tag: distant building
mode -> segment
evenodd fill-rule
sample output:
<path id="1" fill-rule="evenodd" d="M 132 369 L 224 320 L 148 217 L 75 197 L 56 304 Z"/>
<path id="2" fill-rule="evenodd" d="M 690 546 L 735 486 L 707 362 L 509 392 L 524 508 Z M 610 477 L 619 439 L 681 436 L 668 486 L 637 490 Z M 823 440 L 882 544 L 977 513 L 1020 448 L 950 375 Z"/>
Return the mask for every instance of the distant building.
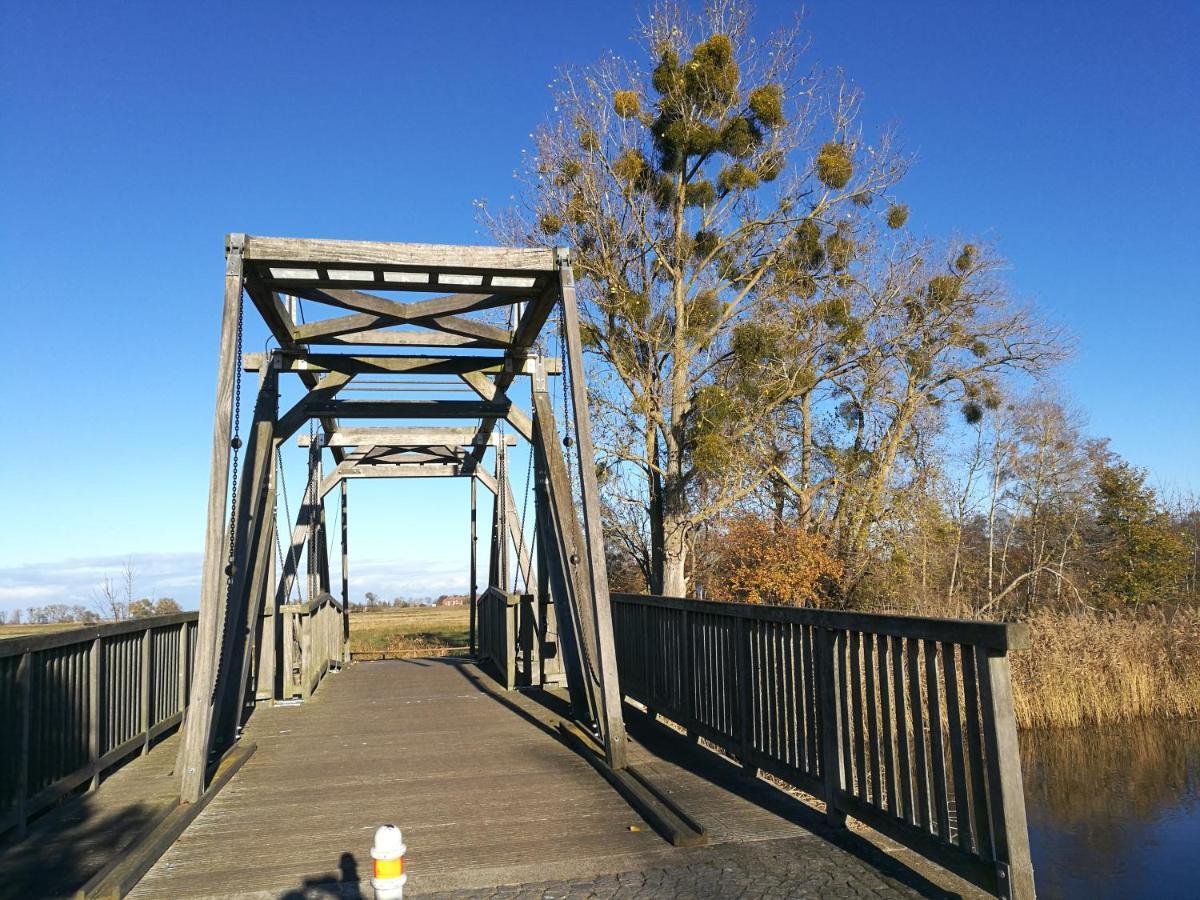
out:
<path id="1" fill-rule="evenodd" d="M 435 602 L 435 606 L 440 607 L 463 606 L 468 602 L 469 597 L 460 595 L 441 595 Z"/>

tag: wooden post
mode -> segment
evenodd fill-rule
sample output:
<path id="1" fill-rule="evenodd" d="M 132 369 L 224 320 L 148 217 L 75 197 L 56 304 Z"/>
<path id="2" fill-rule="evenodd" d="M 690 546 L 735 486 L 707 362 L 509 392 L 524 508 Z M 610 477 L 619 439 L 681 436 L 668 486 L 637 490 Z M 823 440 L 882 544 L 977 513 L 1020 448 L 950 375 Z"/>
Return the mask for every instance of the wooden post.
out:
<path id="1" fill-rule="evenodd" d="M 340 482 L 341 520 L 341 595 L 342 599 L 341 632 L 342 633 L 340 658 L 345 662 L 350 662 L 350 629 L 349 606 L 348 557 L 348 487 L 347 480 L 343 478 Z"/>
<path id="2" fill-rule="evenodd" d="M 142 737 L 141 756 L 149 752 L 149 733 L 151 725 L 152 691 L 153 680 L 151 676 L 153 663 L 152 629 L 147 627 L 142 635 L 140 655 L 139 716 L 139 727 Z"/>
<path id="3" fill-rule="evenodd" d="M 1017 734 L 1013 705 L 1010 665 L 1005 651 L 976 646 L 975 653 L 978 670 L 990 792 L 989 801 L 997 874 L 997 895 L 1015 900 L 1033 900 L 1035 892 Z"/>
<path id="4" fill-rule="evenodd" d="M 182 622 L 179 627 L 178 689 L 177 704 L 178 710 L 182 712 L 186 711 L 188 695 L 188 686 L 187 682 L 190 665 L 189 664 L 191 656 L 188 646 L 189 642 L 188 636 L 189 626 L 187 622 Z"/>
<path id="5" fill-rule="evenodd" d="M 572 268 L 565 250 L 559 250 L 558 257 L 564 335 L 567 347 L 564 363 L 569 369 L 575 421 L 575 451 L 580 477 L 591 600 L 598 650 L 601 712 L 607 761 L 613 769 L 623 769 L 626 764 L 626 744 L 614 641 L 594 450 L 591 434 L 579 319 Z"/>
<path id="6" fill-rule="evenodd" d="M 14 788 L 14 803 L 16 810 L 16 821 L 15 828 L 18 836 L 24 836 L 26 829 L 30 753 L 31 713 L 32 652 L 24 652 L 18 664 L 17 673 L 16 694 L 19 704 L 19 710 L 17 715 L 14 754 L 14 773 L 16 782 Z"/>
<path id="7" fill-rule="evenodd" d="M 573 502 L 565 459 L 561 452 L 544 369 L 540 359 L 535 362 L 532 391 L 535 429 L 533 443 L 535 478 L 536 520 L 547 569 L 546 587 L 550 590 L 555 606 L 560 656 L 565 671 L 574 715 L 580 720 L 600 718 L 596 697 L 600 683 L 591 661 L 595 659 L 594 622 L 584 613 L 580 568 L 583 540 Z"/>
<path id="8" fill-rule="evenodd" d="M 478 615 L 477 606 L 478 602 L 477 583 L 477 477 L 473 474 L 470 479 L 469 566 L 469 653 L 472 658 L 477 657 L 477 619 Z"/>
<path id="9" fill-rule="evenodd" d="M 102 722 L 104 721 L 102 708 L 105 692 L 103 688 L 104 673 L 103 658 L 103 638 L 97 637 L 91 643 L 89 654 L 89 717 L 88 724 L 89 746 L 89 763 L 95 767 L 91 782 L 90 789 L 94 790 L 99 786 L 100 776 L 98 761 L 102 753 Z"/>
<path id="10" fill-rule="evenodd" d="M 241 303 L 244 235 L 236 234 L 227 237 L 224 302 L 219 347 L 205 545 L 200 594 L 200 609 L 190 706 L 184 724 L 184 735 L 180 750 L 181 800 L 188 803 L 198 801 L 206 783 L 212 721 L 212 699 L 216 678 L 217 658 L 224 618 L 226 498 L 229 486 L 229 461 L 234 372 L 238 329 Z"/>

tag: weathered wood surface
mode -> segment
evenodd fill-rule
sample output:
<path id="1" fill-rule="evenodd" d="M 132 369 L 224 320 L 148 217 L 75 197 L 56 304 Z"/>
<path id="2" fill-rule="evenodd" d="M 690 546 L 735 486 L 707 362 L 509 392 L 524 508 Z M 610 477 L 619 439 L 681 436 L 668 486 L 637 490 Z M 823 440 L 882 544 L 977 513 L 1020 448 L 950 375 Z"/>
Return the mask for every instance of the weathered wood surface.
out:
<path id="1" fill-rule="evenodd" d="M 363 882 L 370 877 L 370 847 L 374 828 L 388 821 L 401 826 L 407 845 L 408 889 L 414 896 L 433 891 L 463 891 L 544 879 L 629 871 L 666 864 L 707 848 L 678 851 L 659 838 L 590 766 L 555 737 L 552 712 L 519 693 L 501 695 L 490 676 L 460 659 L 359 663 L 327 681 L 312 701 L 303 705 L 260 710 L 251 720 L 245 739 L 258 744 L 256 754 L 131 893 L 135 898 L 260 895 L 274 897 L 335 876 L 346 853 Z M 631 742 L 630 761 L 704 825 L 711 843 L 802 837 L 821 842 L 809 829 L 821 819 L 764 782 L 747 782 L 734 766 L 656 726 L 648 747 Z"/>
<path id="2" fill-rule="evenodd" d="M 511 270 L 548 273 L 555 270 L 555 251 L 548 249 L 483 246 L 457 246 L 437 244 L 372 242 L 281 237 L 245 236 L 245 258 L 258 262 L 286 263 L 295 266 L 320 264 L 334 266 L 357 264 L 393 268 L 501 271 Z"/>
<path id="3" fill-rule="evenodd" d="M 178 779 L 173 775 L 178 739 L 177 734 L 115 772 L 96 789 L 46 814 L 32 825 L 22 841 L 0 843 L 0 896 L 20 898 L 70 896 L 95 874 L 118 859 L 135 840 L 178 803 Z"/>

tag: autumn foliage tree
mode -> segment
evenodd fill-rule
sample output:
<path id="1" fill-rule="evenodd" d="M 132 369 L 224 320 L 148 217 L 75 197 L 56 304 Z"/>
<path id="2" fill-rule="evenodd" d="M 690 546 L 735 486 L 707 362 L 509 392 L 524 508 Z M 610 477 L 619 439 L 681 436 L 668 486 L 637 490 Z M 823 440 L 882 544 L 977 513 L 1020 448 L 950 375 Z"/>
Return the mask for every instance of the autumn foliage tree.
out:
<path id="1" fill-rule="evenodd" d="M 796 525 L 777 525 L 755 515 L 740 515 L 726 520 L 708 534 L 702 544 L 706 563 L 699 584 L 707 598 L 747 603 L 796 606 L 821 604 L 829 595 L 829 584 L 839 579 L 843 572 L 841 563 L 828 553 L 824 539 Z"/>

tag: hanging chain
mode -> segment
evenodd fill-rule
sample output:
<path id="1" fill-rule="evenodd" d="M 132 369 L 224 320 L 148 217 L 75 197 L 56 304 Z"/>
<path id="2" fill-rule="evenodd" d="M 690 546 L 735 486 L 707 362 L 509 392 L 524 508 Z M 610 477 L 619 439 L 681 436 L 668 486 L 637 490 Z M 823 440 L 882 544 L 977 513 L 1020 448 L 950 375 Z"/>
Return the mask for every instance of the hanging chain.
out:
<path id="1" fill-rule="evenodd" d="M 529 496 L 531 492 L 533 463 L 533 453 L 531 448 L 528 457 L 527 472 L 525 480 L 521 514 L 519 518 L 520 540 L 524 544 L 526 518 L 528 509 Z M 521 577 L 524 583 L 525 591 L 528 592 L 529 586 L 529 580 L 527 574 L 521 571 L 518 551 L 518 572 L 514 575 L 513 590 L 516 594 L 517 578 Z M 533 565 L 532 542 L 529 551 L 529 562 L 531 568 Z M 536 531 L 531 541 L 536 541 Z"/>
<path id="2" fill-rule="evenodd" d="M 231 500 L 228 531 L 229 543 L 226 571 L 228 590 L 234 576 L 235 538 L 235 531 L 239 484 L 240 449 L 242 445 L 240 434 L 240 420 L 242 373 L 242 357 L 244 330 L 244 305 L 241 291 L 239 290 L 237 316 L 234 385 L 234 394 L 232 410 L 233 422 L 233 433 L 230 445 L 232 449 Z"/>
<path id="3" fill-rule="evenodd" d="M 284 474 L 281 449 L 276 448 L 276 460 L 278 479 L 280 485 L 285 507 L 285 515 L 287 523 L 291 525 L 290 506 L 287 493 L 286 480 Z M 275 534 L 276 546 L 281 569 L 281 576 L 286 570 L 286 565 L 282 549 L 277 520 L 277 506 L 276 509 L 276 523 Z M 295 548 L 289 536 L 289 547 L 287 561 L 291 562 L 294 566 L 298 566 L 298 561 L 295 556 Z M 288 596 L 284 599 L 290 602 L 292 595 L 292 587 L 289 586 Z M 293 575 L 293 586 L 296 580 Z"/>
<path id="4" fill-rule="evenodd" d="M 560 311 L 558 318 L 558 348 L 562 363 L 562 373 L 560 377 L 563 397 L 563 415 L 565 434 L 562 440 L 564 447 L 570 448 L 574 445 L 571 389 L 574 385 L 571 381 L 572 376 L 567 349 L 565 317 Z M 577 500 L 575 470 L 570 461 L 570 454 L 566 454 L 566 465 L 571 493 L 572 503 Z"/>

